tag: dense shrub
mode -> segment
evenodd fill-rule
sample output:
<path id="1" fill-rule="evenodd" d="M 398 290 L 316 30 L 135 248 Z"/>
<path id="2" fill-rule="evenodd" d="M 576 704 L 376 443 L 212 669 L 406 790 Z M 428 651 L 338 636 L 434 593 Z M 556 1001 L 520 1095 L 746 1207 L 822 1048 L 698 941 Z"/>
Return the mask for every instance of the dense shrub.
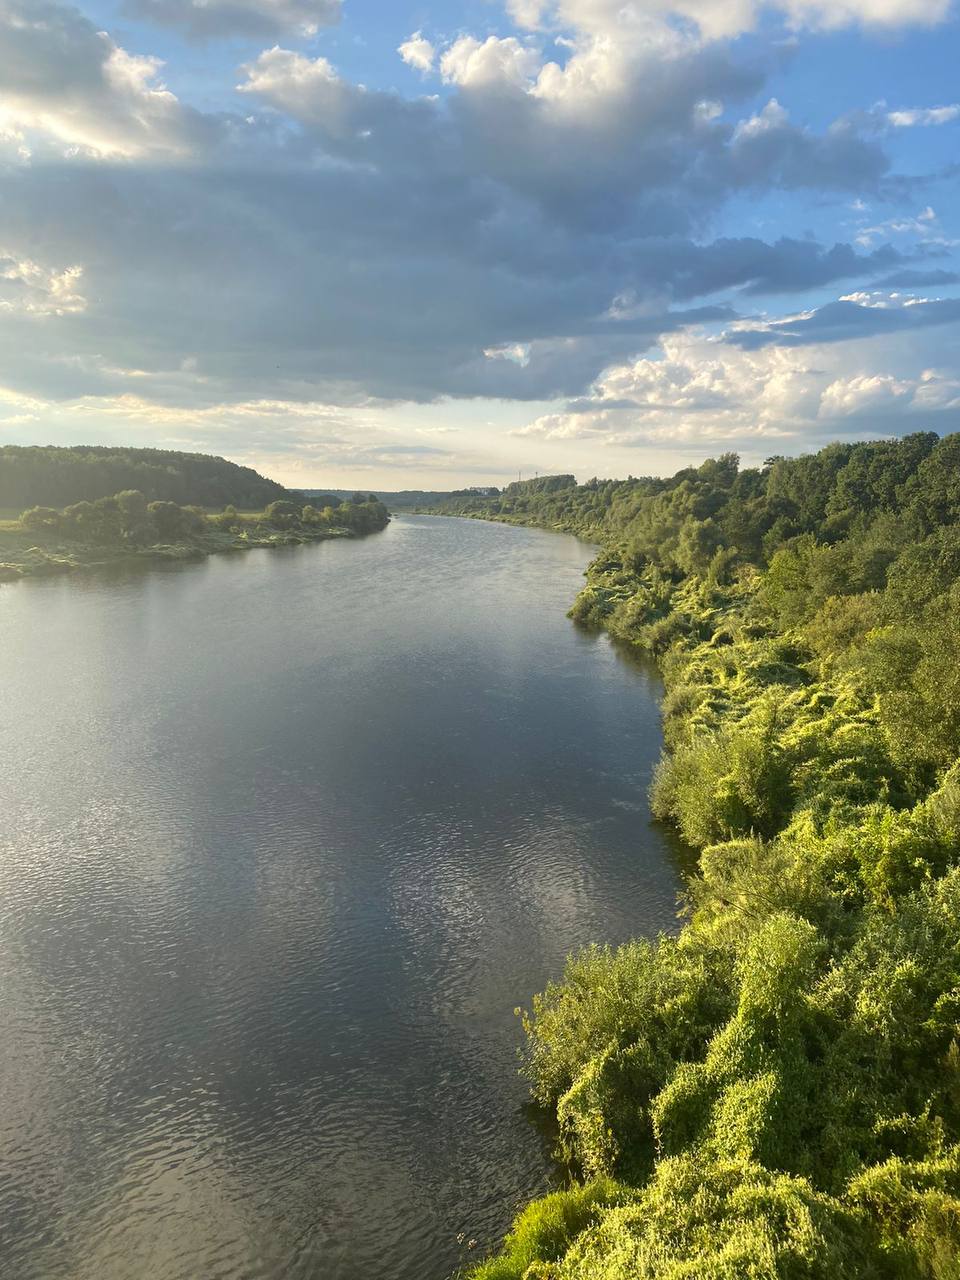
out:
<path id="1" fill-rule="evenodd" d="M 26 538 L 37 541 L 38 548 L 58 549 L 76 544 L 86 547 L 138 552 L 153 547 L 184 546 L 188 552 L 222 549 L 229 546 L 268 545 L 277 542 L 296 542 L 324 536 L 328 530 L 342 533 L 363 534 L 384 528 L 390 518 L 385 506 L 375 499 L 365 499 L 360 503 L 345 503 L 319 511 L 281 499 L 268 505 L 262 516 L 242 516 L 229 503 L 219 515 L 208 516 L 201 507 L 165 500 L 147 501 L 142 491 L 126 489 L 116 495 L 75 503 L 60 511 L 39 506 L 24 512 L 14 527 L 3 531 L 3 542 L 22 552 Z M 71 568 L 71 561 L 53 559 L 47 562 Z"/>
<path id="2" fill-rule="evenodd" d="M 574 1239 L 598 1221 L 602 1211 L 623 1202 L 629 1193 L 609 1178 L 600 1178 L 582 1185 L 556 1192 L 530 1204 L 518 1217 L 506 1240 L 503 1254 L 481 1265 L 474 1273 L 477 1280 L 530 1280 L 551 1274 L 549 1265 L 562 1257 Z"/>
<path id="3" fill-rule="evenodd" d="M 652 805 L 700 854 L 687 894 L 688 921 L 678 938 L 586 950 L 525 1015 L 528 1072 L 537 1098 L 557 1111 L 564 1157 L 580 1174 L 615 1177 L 623 1190 L 557 1252 L 532 1253 L 526 1280 L 715 1280 L 873 1277 L 960 1280 L 960 488 L 955 475 L 960 438 L 925 435 L 874 444 L 847 444 L 743 473 L 729 456 L 665 480 L 593 481 L 573 489 L 505 492 L 499 515 L 599 534 L 605 543 L 571 615 L 657 656 L 664 676 L 664 755 L 653 782 Z"/>

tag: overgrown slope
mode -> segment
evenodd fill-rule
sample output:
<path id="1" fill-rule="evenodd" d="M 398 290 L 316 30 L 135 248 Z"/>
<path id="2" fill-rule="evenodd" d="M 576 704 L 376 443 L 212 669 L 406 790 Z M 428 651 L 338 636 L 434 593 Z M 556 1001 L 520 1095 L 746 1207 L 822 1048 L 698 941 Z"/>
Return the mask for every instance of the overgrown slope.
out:
<path id="1" fill-rule="evenodd" d="M 557 1113 L 565 1158 L 597 1191 L 571 1190 L 569 1213 L 554 1197 L 525 1210 L 502 1256 L 479 1267 L 476 1280 L 714 1280 L 873 1277 L 950 1280 L 960 1277 L 960 562 L 960 438 L 923 435 L 892 442 L 832 446 L 818 454 L 742 472 L 731 455 L 663 480 L 522 485 L 466 512 L 599 534 L 605 543 L 572 614 L 658 656 L 666 679 L 665 752 L 653 789 L 653 804 L 700 852 L 699 872 L 688 888 L 689 918 L 680 936 L 577 955 L 526 1016 L 527 1068 L 535 1095 Z"/>

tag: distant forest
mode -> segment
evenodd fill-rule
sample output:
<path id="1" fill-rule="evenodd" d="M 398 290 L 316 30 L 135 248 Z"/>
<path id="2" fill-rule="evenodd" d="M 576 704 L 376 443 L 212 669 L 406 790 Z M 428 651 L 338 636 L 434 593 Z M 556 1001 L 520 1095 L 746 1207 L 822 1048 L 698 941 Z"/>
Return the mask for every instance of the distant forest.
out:
<path id="1" fill-rule="evenodd" d="M 493 486 L 480 488 L 466 488 L 458 490 L 430 491 L 419 490 L 377 491 L 374 496 L 393 510 L 411 510 L 421 508 L 432 508 L 451 502 L 499 495 L 500 490 Z M 325 496 L 348 500 L 353 494 L 354 490 L 330 489 L 319 490 L 305 489 L 302 494 L 312 503 L 322 503 Z"/>
<path id="2" fill-rule="evenodd" d="M 73 447 L 27 446 L 0 446 L 0 508 L 22 510 L 34 506 L 59 508 L 82 501 L 90 502 L 126 490 L 138 490 L 149 501 L 163 501 L 220 509 L 229 503 L 241 509 L 261 510 L 274 500 L 290 498 L 289 490 L 251 469 L 215 456 L 158 449 L 105 446 L 78 446 Z"/>
<path id="3" fill-rule="evenodd" d="M 579 486 L 571 474 L 512 483 L 492 496 L 456 495 L 434 508 L 449 514 L 476 515 L 517 523 L 544 525 L 615 543 L 627 566 L 636 570 L 646 563 L 676 577 L 706 572 L 718 550 L 731 565 L 748 563 L 764 569 L 777 552 L 788 545 L 817 564 L 835 565 L 832 590 L 843 593 L 885 586 L 885 569 L 908 546 L 960 521 L 960 434 L 917 433 L 897 440 L 831 444 L 816 454 L 769 458 L 762 467 L 743 469 L 733 453 L 680 470 L 672 477 L 633 477 L 623 480 L 592 479 Z M 870 563 L 866 571 L 847 563 L 856 546 Z M 806 535 L 822 549 L 803 553 L 794 540 Z M 846 552 L 824 550 L 845 543 Z"/>

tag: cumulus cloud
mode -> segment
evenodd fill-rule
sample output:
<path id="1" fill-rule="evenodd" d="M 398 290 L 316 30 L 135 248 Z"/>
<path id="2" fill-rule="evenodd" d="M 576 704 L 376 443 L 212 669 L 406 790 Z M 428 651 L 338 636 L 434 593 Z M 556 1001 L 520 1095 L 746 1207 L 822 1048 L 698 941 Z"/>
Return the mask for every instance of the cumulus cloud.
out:
<path id="1" fill-rule="evenodd" d="M 41 0 L 6 0 L 0 7 L 0 131 L 22 140 L 35 136 L 109 157 L 136 157 L 151 153 L 186 154 L 219 131 L 217 123 L 183 107 L 158 77 L 163 63 L 155 57 L 133 55 L 117 45 L 73 8 Z"/>
<path id="2" fill-rule="evenodd" d="M 530 89 L 540 69 L 540 59 L 537 51 L 514 37 L 500 38 L 492 36 L 483 41 L 470 36 L 463 36 L 454 42 L 443 54 L 440 65 L 443 78 L 449 83 L 471 88 Z"/>
<path id="3" fill-rule="evenodd" d="M 815 418 L 827 375 L 800 356 L 775 349 L 761 354 L 733 351 L 694 329 L 663 339 L 659 357 L 644 357 L 607 369 L 588 396 L 561 413 L 542 417 L 524 429 L 524 434 L 542 436 L 548 439 L 568 439 L 587 434 L 621 444 L 630 432 L 641 431 L 646 438 L 683 440 L 695 435 L 723 439 L 738 434 L 782 434 L 798 421 Z"/>
<path id="4" fill-rule="evenodd" d="M 845 417 L 870 411 L 885 410 L 909 397 L 917 385 L 905 379 L 899 379 L 887 374 L 871 373 L 835 379 L 824 391 L 821 400 L 821 413 L 829 418 Z"/>
<path id="5" fill-rule="evenodd" d="M 398 52 L 405 63 L 423 72 L 427 72 L 432 69 L 436 58 L 436 50 L 433 44 L 418 30 L 398 47 Z"/>
<path id="6" fill-rule="evenodd" d="M 344 79 L 329 60 L 276 46 L 260 53 L 256 60 L 241 67 L 244 78 L 236 89 L 296 122 L 304 128 L 303 142 L 308 148 L 320 146 L 327 155 L 397 174 L 403 172 L 408 181 L 411 167 L 430 170 L 435 162 L 441 140 L 440 117 L 436 102 L 424 99 L 409 101 L 394 93 L 373 91 Z"/>
<path id="7" fill-rule="evenodd" d="M 258 95 L 272 106 L 304 119 L 332 120 L 341 115 L 348 100 L 357 96 L 359 91 L 341 79 L 332 64 L 324 57 L 310 58 L 300 53 L 275 47 L 260 54 L 256 61 L 241 68 L 247 79 L 238 86 L 238 91 Z"/>
<path id="8" fill-rule="evenodd" d="M 331 59 L 277 42 L 250 58 L 239 74 L 238 112 L 192 112 L 164 85 L 158 60 L 124 50 L 69 6 L 48 0 L 0 0 L 1 126 L 17 149 L 46 148 L 42 164 L 21 160 L 6 169 L 0 225 L 0 386 L 44 402 L 153 406 L 164 421 L 181 414 L 221 421 L 229 405 L 335 405 L 354 414 L 370 404 L 461 397 L 570 402 L 549 431 L 605 438 L 625 414 L 661 432 L 668 421 L 775 433 L 778 416 L 802 418 L 826 386 L 797 348 L 816 343 L 818 352 L 845 338 L 946 324 L 955 303 L 923 292 L 910 306 L 877 305 L 874 291 L 945 286 L 951 273 L 926 270 L 924 255 L 948 247 L 934 211 L 858 225 L 858 243 L 822 243 L 812 237 L 715 236 L 717 220 L 731 196 L 807 190 L 815 201 L 882 199 L 889 169 L 886 129 L 851 117 L 814 131 L 764 93 L 764 59 L 661 19 L 668 9 L 596 0 L 513 0 L 522 35 L 432 42 L 416 31 L 399 49 L 408 65 L 447 81 L 436 98 L 365 87 L 341 74 Z M 735 320 L 761 296 L 798 295 L 841 282 L 847 298 L 785 320 Z M 272 4 L 240 4 L 293 25 L 325 6 L 294 0 Z M 696 11 L 712 31 L 753 19 L 706 1 Z M 726 341 L 683 345 L 690 327 L 726 324 Z M 148 0 L 189 27 L 194 3 Z M 892 4 L 868 20 L 893 23 L 913 10 Z M 674 353 L 665 365 L 644 355 L 660 340 Z M 262 411 L 277 432 L 297 417 Z M 857 367 L 848 376 L 870 378 L 884 370 Z M 761 420 L 745 411 L 750 397 L 764 408 Z M 867 22 L 865 3 L 843 13 Z M 24 342 L 28 322 L 45 340 Z M 255 414 L 237 411 L 236 423 L 251 425 Z"/>
<path id="9" fill-rule="evenodd" d="M 658 353 L 607 369 L 588 395 L 568 404 L 563 411 L 540 416 L 515 434 L 551 442 L 589 440 L 606 447 L 701 442 L 705 447 L 730 442 L 767 439 L 800 440 L 805 446 L 849 431 L 881 434 L 933 425 L 960 406 L 960 382 L 955 375 L 918 365 L 912 372 L 894 374 L 869 366 L 850 371 L 844 367 L 849 358 L 834 350 L 813 348 L 803 351 L 773 347 L 756 350 L 739 350 L 695 329 L 663 339 Z M 857 362 L 890 358 L 859 347 L 852 358 Z"/>

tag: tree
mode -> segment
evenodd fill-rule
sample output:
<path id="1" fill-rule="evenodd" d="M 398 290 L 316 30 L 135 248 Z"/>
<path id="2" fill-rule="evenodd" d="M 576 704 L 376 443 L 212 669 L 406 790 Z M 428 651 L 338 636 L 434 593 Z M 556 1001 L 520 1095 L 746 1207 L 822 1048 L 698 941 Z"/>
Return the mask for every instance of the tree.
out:
<path id="1" fill-rule="evenodd" d="M 61 523 L 61 517 L 59 512 L 52 508 L 36 506 L 26 511 L 21 515 L 19 523 L 24 529 L 34 533 L 55 533 L 59 530 Z"/>
<path id="2" fill-rule="evenodd" d="M 264 514 L 265 522 L 276 528 L 283 529 L 290 528 L 300 522 L 301 509 L 296 504 L 285 500 L 279 500 L 269 504 L 265 509 Z"/>
<path id="3" fill-rule="evenodd" d="M 87 541 L 93 536 L 96 526 L 96 512 L 93 504 L 87 501 L 82 501 L 63 508 L 62 517 L 64 530 L 72 537 L 78 537 L 82 540 Z"/>
<path id="4" fill-rule="evenodd" d="M 151 541 L 156 532 L 156 526 L 148 510 L 148 505 L 143 493 L 138 490 L 125 490 L 115 496 L 121 515 L 122 530 L 125 538 L 133 543 L 145 543 Z"/>
<path id="5" fill-rule="evenodd" d="M 160 541 L 174 541 L 185 533 L 182 508 L 174 502 L 162 501 L 154 501 L 147 506 L 155 524 Z"/>

